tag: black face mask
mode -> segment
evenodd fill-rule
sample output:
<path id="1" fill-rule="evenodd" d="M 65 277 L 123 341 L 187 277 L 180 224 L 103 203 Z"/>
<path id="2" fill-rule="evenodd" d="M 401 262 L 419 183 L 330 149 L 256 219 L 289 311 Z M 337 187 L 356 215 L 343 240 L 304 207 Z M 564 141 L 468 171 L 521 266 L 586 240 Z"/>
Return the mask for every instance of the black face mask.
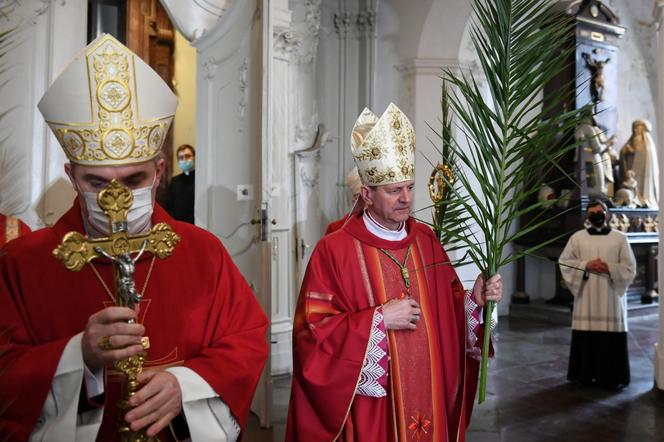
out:
<path id="1" fill-rule="evenodd" d="M 589 214 L 588 219 L 595 227 L 599 228 L 603 226 L 606 220 L 606 216 L 604 212 L 598 213 L 596 211 L 596 213 Z"/>

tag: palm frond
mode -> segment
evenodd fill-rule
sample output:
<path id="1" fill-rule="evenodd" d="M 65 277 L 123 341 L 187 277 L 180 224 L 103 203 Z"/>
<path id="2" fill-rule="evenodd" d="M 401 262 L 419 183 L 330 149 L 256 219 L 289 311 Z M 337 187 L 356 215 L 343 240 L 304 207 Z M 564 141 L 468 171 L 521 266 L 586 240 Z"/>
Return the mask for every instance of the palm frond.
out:
<path id="1" fill-rule="evenodd" d="M 572 135 L 582 110 L 558 112 L 564 102 L 573 100 L 573 94 L 544 94 L 544 86 L 558 76 L 565 68 L 573 47 L 561 47 L 562 43 L 571 41 L 574 31 L 572 18 L 556 8 L 556 0 L 473 0 L 470 36 L 478 57 L 487 96 L 473 72 L 447 70 L 443 71 L 442 128 L 438 136 L 442 143 L 443 162 L 454 170 L 454 179 L 446 179 L 448 195 L 446 200 L 438 204 L 434 224 L 442 241 L 467 250 L 467 255 L 487 278 L 497 273 L 500 267 L 557 239 L 551 239 L 524 251 L 505 253 L 511 242 L 542 227 L 551 218 L 535 197 L 546 176 L 555 170 L 562 171 L 559 161 L 577 147 Z M 484 343 L 479 402 L 484 402 L 486 388 L 486 358 L 489 340 L 487 327 Z M 456 125 L 457 136 L 451 137 L 452 114 Z M 529 219 L 515 232 L 518 223 L 526 214 Z M 493 303 L 488 303 L 486 315 L 490 317 Z M 573 182 L 573 177 L 565 173 L 565 177 Z M 480 233 L 484 241 L 477 241 Z"/>

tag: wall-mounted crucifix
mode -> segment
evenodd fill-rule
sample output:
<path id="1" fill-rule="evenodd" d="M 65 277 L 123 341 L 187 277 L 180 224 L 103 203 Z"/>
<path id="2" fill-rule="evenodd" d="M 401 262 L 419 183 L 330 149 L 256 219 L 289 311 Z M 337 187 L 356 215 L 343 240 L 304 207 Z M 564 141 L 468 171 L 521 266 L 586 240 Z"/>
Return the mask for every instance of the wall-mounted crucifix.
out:
<path id="1" fill-rule="evenodd" d="M 592 54 L 585 52 L 581 54 L 591 75 L 591 95 L 593 103 L 597 104 L 599 102 L 603 100 L 603 95 L 605 86 L 604 73 L 603 73 L 605 65 L 611 61 L 611 59 L 607 58 L 603 61 L 595 57 L 598 53 L 597 49 L 593 49 Z"/>

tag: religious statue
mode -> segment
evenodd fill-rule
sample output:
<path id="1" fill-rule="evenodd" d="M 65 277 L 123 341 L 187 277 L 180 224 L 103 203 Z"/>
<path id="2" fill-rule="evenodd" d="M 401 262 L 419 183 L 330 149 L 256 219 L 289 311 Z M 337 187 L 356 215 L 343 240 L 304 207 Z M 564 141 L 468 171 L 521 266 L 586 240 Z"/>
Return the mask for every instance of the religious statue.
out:
<path id="1" fill-rule="evenodd" d="M 644 231 L 648 233 L 652 233 L 655 232 L 655 220 L 649 215 L 645 218 L 644 225 Z"/>
<path id="2" fill-rule="evenodd" d="M 620 229 L 623 233 L 627 233 L 629 231 L 630 227 L 630 220 L 624 213 L 620 215 Z"/>
<path id="3" fill-rule="evenodd" d="M 620 221 L 618 217 L 614 212 L 611 216 L 611 217 L 608 224 L 613 229 L 619 230 L 620 226 Z"/>
<path id="4" fill-rule="evenodd" d="M 631 225 L 632 223 L 632 231 L 635 232 L 642 232 L 644 229 L 644 221 L 642 217 L 638 216 L 637 216 L 632 219 Z"/>
<path id="5" fill-rule="evenodd" d="M 628 170 L 626 173 L 627 177 L 622 183 L 622 187 L 616 191 L 613 201 L 615 205 L 624 207 L 633 208 L 637 208 L 637 201 L 636 197 L 637 191 L 637 183 L 634 171 Z"/>
<path id="6" fill-rule="evenodd" d="M 540 189 L 538 196 L 538 200 L 541 204 L 543 209 L 549 208 L 553 206 L 556 202 L 556 197 L 555 190 L 551 187 L 545 184 Z"/>
<path id="7" fill-rule="evenodd" d="M 594 181 L 592 187 L 589 188 L 589 194 L 594 197 L 603 199 L 613 194 L 613 187 L 614 181 L 613 168 L 611 160 L 612 152 L 612 147 L 615 142 L 615 136 L 607 139 L 602 129 L 598 127 L 592 116 L 586 116 L 577 127 L 575 133 L 575 138 L 584 153 L 588 152 L 591 158 L 585 158 L 585 161 L 591 162 L 593 167 Z"/>
<path id="8" fill-rule="evenodd" d="M 605 86 L 603 71 L 606 64 L 610 62 L 610 57 L 602 61 L 598 59 L 593 59 L 591 54 L 584 52 L 582 55 L 587 67 L 590 71 L 591 77 L 591 95 L 593 103 L 597 103 L 603 100 L 603 94 Z M 593 50 L 594 54 L 598 50 Z"/>
<path id="9" fill-rule="evenodd" d="M 656 146 L 650 134 L 651 130 L 651 124 L 646 120 L 635 120 L 632 125 L 632 135 L 625 145 L 620 149 L 620 163 L 626 180 L 634 178 L 636 182 L 636 190 L 635 195 L 638 205 L 644 207 L 654 209 L 658 208 L 659 173 Z M 633 176 L 629 173 L 633 171 Z"/>

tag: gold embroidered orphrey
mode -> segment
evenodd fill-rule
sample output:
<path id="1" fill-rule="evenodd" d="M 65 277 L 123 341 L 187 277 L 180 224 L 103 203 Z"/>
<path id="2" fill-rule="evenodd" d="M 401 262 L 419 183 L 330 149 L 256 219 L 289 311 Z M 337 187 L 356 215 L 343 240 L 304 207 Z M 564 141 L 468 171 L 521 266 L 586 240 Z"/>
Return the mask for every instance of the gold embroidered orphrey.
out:
<path id="1" fill-rule="evenodd" d="M 159 153 L 174 115 L 144 121 L 140 119 L 136 79 L 135 55 L 110 35 L 100 39 L 99 43 L 88 50 L 85 59 L 90 100 L 90 122 L 61 122 L 47 121 L 71 162 L 88 165 L 128 164 L 146 161 L 153 158 Z"/>
<path id="2" fill-rule="evenodd" d="M 61 243 L 52 253 L 68 270 L 79 271 L 88 263 L 97 258 L 104 257 L 112 260 L 114 269 L 115 295 L 115 305 L 133 308 L 143 297 L 135 289 L 134 277 L 135 263 L 143 252 L 149 252 L 161 259 L 171 256 L 180 238 L 166 223 L 156 224 L 148 233 L 129 237 L 127 227 L 127 214 L 133 202 L 132 192 L 114 179 L 97 196 L 99 205 L 109 217 L 111 236 L 106 238 L 90 239 L 78 232 L 74 231 L 65 234 Z M 143 442 L 157 439 L 147 437 L 144 431 L 133 432 L 124 419 L 124 414 L 132 408 L 127 401 L 140 389 L 136 378 L 142 371 L 146 356 L 145 351 L 129 358 L 115 363 L 115 368 L 122 372 L 126 378 L 122 399 L 118 404 L 119 408 L 124 411 L 117 429 L 121 442 Z M 146 349 L 149 345 L 146 338 L 142 343 Z"/>

